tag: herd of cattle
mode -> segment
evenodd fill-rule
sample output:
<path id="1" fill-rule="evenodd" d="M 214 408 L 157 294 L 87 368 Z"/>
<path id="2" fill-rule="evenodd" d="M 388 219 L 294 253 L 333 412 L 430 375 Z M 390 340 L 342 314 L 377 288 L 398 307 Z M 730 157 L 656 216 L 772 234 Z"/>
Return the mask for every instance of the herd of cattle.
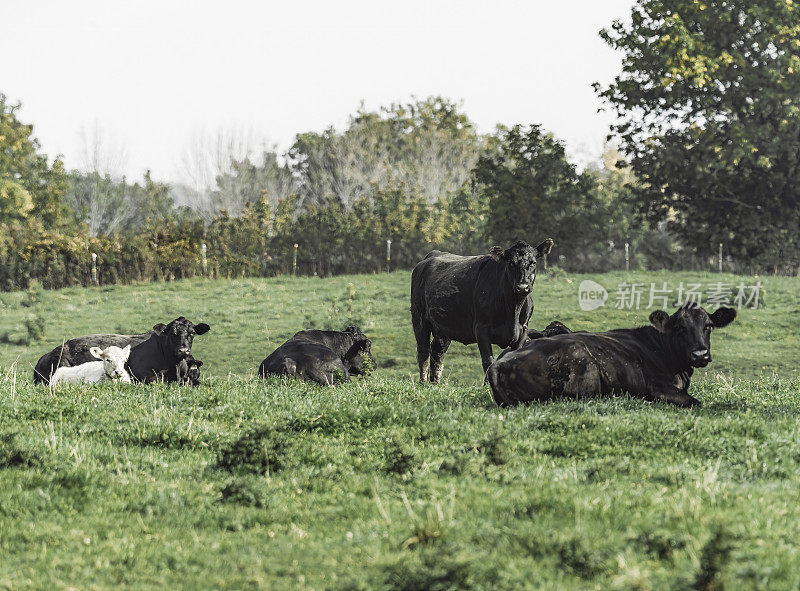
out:
<path id="1" fill-rule="evenodd" d="M 478 345 L 484 372 L 497 404 L 504 405 L 563 397 L 585 397 L 625 393 L 647 400 L 668 402 L 685 408 L 701 405 L 688 391 L 693 370 L 710 364 L 710 329 L 725 327 L 736 318 L 736 310 L 724 306 L 710 314 L 696 304 L 686 303 L 671 315 L 661 310 L 651 313 L 649 326 L 594 333 L 572 330 L 555 320 L 542 331 L 527 329 L 533 309 L 531 294 L 535 278 L 537 259 L 549 253 L 554 241 L 547 239 L 535 248 L 520 240 L 507 249 L 493 247 L 487 255 L 461 256 L 439 251 L 430 252 L 413 270 L 411 284 L 411 314 L 421 381 L 439 382 L 442 374 L 443 358 L 452 341 Z M 194 324 L 182 316 L 166 325 L 157 323 L 152 330 L 137 335 L 95 334 L 71 339 L 41 357 L 34 368 L 34 382 L 41 384 L 112 381 L 165 382 L 199 385 L 202 362 L 191 356 L 192 339 L 211 330 L 207 323 Z M 367 375 L 375 366 L 370 339 L 355 325 L 341 331 L 301 330 L 261 362 L 258 374 L 262 377 L 272 374 L 297 377 L 326 385 L 349 380 L 352 375 Z M 505 349 L 495 361 L 492 355 L 492 344 Z"/>

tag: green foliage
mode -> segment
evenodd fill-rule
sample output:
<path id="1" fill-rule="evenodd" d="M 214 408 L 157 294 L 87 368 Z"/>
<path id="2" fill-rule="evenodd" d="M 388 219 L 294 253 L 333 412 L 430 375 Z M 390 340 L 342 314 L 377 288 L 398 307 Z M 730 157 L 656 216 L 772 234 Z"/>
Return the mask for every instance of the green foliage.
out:
<path id="1" fill-rule="evenodd" d="M 791 1 L 760 0 L 751 2 L 672 0 L 637 0 L 629 23 L 617 21 L 600 35 L 613 48 L 623 53 L 623 71 L 608 87 L 594 86 L 618 118 L 612 129 L 640 182 L 636 191 L 637 208 L 654 224 L 662 221 L 701 257 L 713 255 L 721 241 L 732 256 L 771 270 L 794 273 L 800 265 L 800 165 L 800 146 L 797 132 L 800 114 L 796 101 L 800 88 L 800 60 L 797 43 L 800 26 L 800 8 Z"/>
<path id="2" fill-rule="evenodd" d="M 696 591 L 722 591 L 725 587 L 723 581 L 722 572 L 729 561 L 733 547 L 731 535 L 719 527 L 714 531 L 709 539 L 703 547 L 700 559 L 700 566 L 692 586 Z"/>
<path id="3" fill-rule="evenodd" d="M 124 178 L 118 181 L 107 174 L 103 175 L 97 172 L 82 173 L 78 172 L 71 173 L 69 187 L 65 196 L 65 202 L 71 207 L 77 224 L 86 224 L 88 232 L 91 236 L 120 234 L 136 234 L 161 223 L 168 219 L 174 214 L 172 201 L 169 196 L 169 186 L 153 181 L 148 170 L 142 184 L 136 183 L 131 184 Z"/>
<path id="4" fill-rule="evenodd" d="M 392 438 L 388 443 L 386 450 L 385 472 L 389 474 L 404 475 L 413 470 L 415 466 L 415 454 L 404 447 L 401 443 Z"/>
<path id="5" fill-rule="evenodd" d="M 508 460 L 508 452 L 504 434 L 499 430 L 497 430 L 477 445 L 476 449 L 485 456 L 486 460 L 491 464 L 499 466 L 505 464 Z"/>
<path id="6" fill-rule="evenodd" d="M 0 333 L 0 343 L 20 345 L 26 346 L 42 340 L 45 335 L 46 321 L 38 304 L 40 303 L 42 295 L 42 287 L 34 280 L 30 284 L 19 304 L 22 308 L 30 308 L 32 313 L 21 319 L 21 321 L 25 332 L 16 332 L 9 330 Z"/>
<path id="7" fill-rule="evenodd" d="M 33 209 L 34 205 L 30 193 L 26 190 L 18 183 L 6 178 L 0 178 L 0 219 L 10 222 L 18 222 L 26 219 Z"/>
<path id="8" fill-rule="evenodd" d="M 366 376 L 371 375 L 374 370 L 376 369 L 371 357 L 366 353 L 361 354 L 362 360 L 362 368 Z"/>
<path id="9" fill-rule="evenodd" d="M 285 435 L 265 426 L 256 426 L 245 431 L 229 444 L 220 449 L 215 467 L 235 474 L 247 474 L 268 475 L 280 470 L 284 466 L 287 443 Z"/>
<path id="10" fill-rule="evenodd" d="M 614 150 L 606 153 L 602 164 L 580 172 L 566 159 L 564 145 L 539 125 L 500 127 L 493 135 L 479 136 L 459 104 L 437 96 L 369 111 L 361 107 L 343 130 L 300 134 L 286 155 L 267 150 L 257 159 L 233 159 L 205 193 L 195 192 L 189 207 L 175 208 L 170 187 L 145 173 L 143 180 L 132 182 L 95 171 L 65 173 L 58 159 L 49 167 L 29 127 L 16 120 L 16 107 L 8 106 L 0 94 L 0 147 L 7 145 L 0 162 L 0 290 L 21 289 L 36 279 L 47 289 L 92 284 L 91 255 L 96 252 L 100 284 L 166 281 L 200 276 L 231 278 L 266 277 L 291 273 L 297 243 L 297 274 L 323 276 L 410 268 L 434 248 L 468 255 L 486 253 L 494 240 L 504 245 L 521 238 L 533 243 L 551 236 L 557 243 L 549 262 L 569 271 L 601 271 L 624 268 L 624 243 L 631 244 L 631 268 L 706 268 L 709 263 L 700 247 L 686 249 L 676 238 L 688 218 L 677 208 L 667 210 L 670 215 L 641 220 L 643 195 L 653 183 L 633 164 L 633 175 Z M 718 236 L 733 259 L 728 268 L 741 270 L 761 250 L 737 248 L 726 236 Z M 793 237 L 779 242 L 785 255 L 794 249 Z M 793 271 L 793 266 L 773 265 L 774 271 Z M 391 241 L 391 262 L 386 261 L 387 239 Z M 205 268 L 201 253 L 203 243 L 207 247 Z M 697 234 L 709 241 L 705 227 Z M 746 240 L 761 244 L 755 234 Z"/>
<path id="11" fill-rule="evenodd" d="M 260 164 L 253 163 L 247 158 L 241 161 L 231 161 L 231 170 L 217 177 L 215 189 L 210 192 L 210 211 L 219 211 L 233 217 L 239 217 L 248 206 L 262 202 L 274 207 L 281 200 L 289 198 L 297 192 L 297 181 L 287 165 L 279 163 L 277 154 L 269 151 L 264 153 Z"/>
<path id="12" fill-rule="evenodd" d="M 551 236 L 557 245 L 557 254 L 565 256 L 568 260 L 585 256 L 586 251 L 603 242 L 606 219 L 600 214 L 595 179 L 588 173 L 579 174 L 566 158 L 564 145 L 538 125 L 525 127 L 517 125 L 509 129 L 499 129 L 495 150 L 480 157 L 474 171 L 475 179 L 480 183 L 488 198 L 488 217 L 486 231 L 495 243 L 507 246 L 521 238 L 534 245 Z"/>
<path id="13" fill-rule="evenodd" d="M 392 188 L 403 190 L 407 196 L 414 196 L 429 204 L 457 192 L 467 181 L 481 147 L 481 141 L 468 117 L 460 111 L 460 105 L 442 97 L 435 96 L 405 104 L 394 104 L 374 112 L 361 109 L 352 117 L 347 128 L 342 133 L 330 128 L 321 133 L 299 134 L 288 154 L 290 166 L 296 176 L 302 180 L 298 189 L 303 206 L 336 204 L 349 208 L 359 201 L 372 199 L 376 191 Z"/>
<path id="14" fill-rule="evenodd" d="M 23 469 L 27 468 L 40 469 L 48 466 L 49 462 L 47 456 L 42 453 L 39 449 L 24 441 L 18 433 L 10 431 L 6 431 L 0 435 L 0 469 L 13 468 L 18 468 Z"/>
<path id="15" fill-rule="evenodd" d="M 50 226 L 61 224 L 66 212 L 62 198 L 67 186 L 67 177 L 62 164 L 58 157 L 50 166 L 46 155 L 40 153 L 40 144 L 33 134 L 33 126 L 24 124 L 19 121 L 16 114 L 20 106 L 8 104 L 6 96 L 0 92 L 0 233 L 4 224 L 33 216 Z"/>
<path id="16" fill-rule="evenodd" d="M 267 487 L 266 481 L 263 478 L 255 476 L 239 476 L 228 481 L 220 490 L 220 502 L 252 507 L 261 508 L 268 506 Z"/>

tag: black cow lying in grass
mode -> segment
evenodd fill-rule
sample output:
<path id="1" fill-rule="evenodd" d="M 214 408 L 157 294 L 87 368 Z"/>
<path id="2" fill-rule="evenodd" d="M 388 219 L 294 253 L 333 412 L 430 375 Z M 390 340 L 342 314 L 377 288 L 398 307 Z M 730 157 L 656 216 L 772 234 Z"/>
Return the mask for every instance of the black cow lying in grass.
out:
<path id="1" fill-rule="evenodd" d="M 93 347 L 103 348 L 112 345 L 122 348 L 131 344 L 131 349 L 126 368 L 133 379 L 141 382 L 168 381 L 179 381 L 181 372 L 179 365 L 190 357 L 194 335 L 203 335 L 211 329 L 206 323 L 194 324 L 182 316 L 165 325 L 160 323 L 155 325 L 151 331 L 137 335 L 97 334 L 80 337 L 67 341 L 41 357 L 34 368 L 33 383 L 49 383 L 50 378 L 57 368 L 63 366 L 73 366 L 95 360 L 89 351 Z"/>
<path id="2" fill-rule="evenodd" d="M 177 382 L 182 385 L 189 385 L 196 386 L 200 385 L 200 368 L 204 363 L 190 355 L 189 357 L 181 360 L 175 368 L 169 371 L 163 369 L 160 373 L 160 380 L 166 382 Z"/>
<path id="3" fill-rule="evenodd" d="M 520 240 L 505 250 L 497 246 L 491 248 L 490 254 L 475 256 L 461 256 L 439 251 L 432 251 L 413 269 L 411 283 L 411 307 L 412 323 L 417 345 L 417 356 L 421 381 L 438 382 L 441 378 L 444 356 L 452 340 L 465 344 L 478 343 L 484 373 L 493 362 L 492 344 L 518 349 L 527 340 L 527 325 L 533 309 L 531 294 L 536 275 L 536 259 L 550 252 L 553 242 L 549 237 L 535 248 Z"/>
<path id="4" fill-rule="evenodd" d="M 628 329 L 619 329 L 601 333 L 571 332 L 561 323 L 551 324 L 539 338 L 535 338 L 518 350 L 504 352 L 490 368 L 487 375 L 496 402 L 501 405 L 565 397 L 577 398 L 624 393 L 651 401 L 665 401 L 683 407 L 700 406 L 700 402 L 687 393 L 693 369 L 703 367 L 711 363 L 710 344 L 711 329 L 725 327 L 736 318 L 736 310 L 724 306 L 710 315 L 698 305 L 691 303 L 683 306 L 670 316 L 660 309 L 650 315 L 651 326 Z"/>
<path id="5" fill-rule="evenodd" d="M 184 361 L 186 368 L 185 375 L 181 376 L 185 383 L 189 385 L 196 386 L 200 385 L 200 368 L 204 364 L 201 360 L 196 359 L 190 355 L 188 359 Z"/>
<path id="6" fill-rule="evenodd" d="M 267 357 L 260 365 L 259 376 L 264 378 L 269 374 L 295 376 L 324 385 L 331 385 L 343 381 L 349 381 L 351 375 L 367 375 L 375 366 L 375 360 L 371 353 L 371 342 L 357 326 L 349 326 L 343 331 L 304 330 L 297 333 Z"/>

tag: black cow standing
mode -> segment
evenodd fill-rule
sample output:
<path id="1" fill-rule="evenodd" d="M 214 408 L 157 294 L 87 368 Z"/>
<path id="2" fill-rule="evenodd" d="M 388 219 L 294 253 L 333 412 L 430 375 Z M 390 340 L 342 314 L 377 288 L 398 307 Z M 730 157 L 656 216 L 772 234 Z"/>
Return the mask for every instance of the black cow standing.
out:
<path id="1" fill-rule="evenodd" d="M 723 306 L 710 315 L 696 303 L 685 304 L 670 316 L 660 309 L 650 315 L 651 326 L 613 330 L 601 333 L 571 332 L 561 323 L 552 323 L 543 333 L 520 349 L 504 352 L 490 368 L 487 375 L 496 403 L 503 405 L 562 397 L 576 398 L 625 393 L 651 401 L 664 401 L 683 407 L 700 406 L 700 402 L 687 393 L 694 368 L 704 367 L 711 362 L 710 345 L 711 328 L 724 328 L 736 318 L 736 310 Z"/>
<path id="2" fill-rule="evenodd" d="M 194 336 L 205 334 L 210 328 L 207 324 L 201 323 L 196 325 L 182 316 L 165 325 L 161 323 L 155 325 L 151 331 L 135 335 L 103 334 L 88 335 L 69 340 L 41 357 L 34 368 L 33 383 L 48 383 L 56 368 L 63 366 L 73 366 L 95 360 L 88 351 L 93 347 L 106 347 L 111 345 L 122 347 L 131 344 L 131 352 L 126 366 L 132 378 L 141 382 L 168 381 L 180 381 L 181 368 L 180 364 L 190 356 Z"/>
<path id="3" fill-rule="evenodd" d="M 536 258 L 550 252 L 553 242 L 549 238 L 534 248 L 520 240 L 505 250 L 495 245 L 488 255 L 461 256 L 434 250 L 413 268 L 411 286 L 411 306 L 412 322 L 417 344 L 417 355 L 421 381 L 436 382 L 440 381 L 443 365 L 443 357 L 452 340 L 465 344 L 478 343 L 484 373 L 493 362 L 492 344 L 515 349 L 523 345 L 527 337 L 527 324 L 533 310 L 531 294 L 536 272 Z"/>
<path id="4" fill-rule="evenodd" d="M 296 376 L 325 385 L 332 385 L 339 381 L 349 381 L 351 375 L 360 375 L 368 373 L 368 369 L 365 365 L 365 356 L 375 368 L 375 360 L 371 353 L 371 342 L 358 326 L 349 326 L 343 331 L 304 330 L 297 333 L 274 351 L 260 364 L 259 377 L 265 377 L 269 374 Z"/>

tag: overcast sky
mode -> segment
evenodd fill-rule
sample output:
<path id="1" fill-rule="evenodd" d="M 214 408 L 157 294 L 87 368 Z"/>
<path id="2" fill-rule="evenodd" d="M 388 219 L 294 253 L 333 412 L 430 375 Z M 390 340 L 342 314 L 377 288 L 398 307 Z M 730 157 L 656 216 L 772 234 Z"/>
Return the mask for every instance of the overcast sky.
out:
<path id="1" fill-rule="evenodd" d="M 224 129 L 248 130 L 285 150 L 297 132 L 343 126 L 362 101 L 370 108 L 436 93 L 459 101 L 480 131 L 490 131 L 496 123 L 540 123 L 566 142 L 572 154 L 600 153 L 610 118 L 596 110 L 600 105 L 590 86 L 593 81 L 609 82 L 620 69 L 620 57 L 600 42 L 597 32 L 617 18 L 627 19 L 633 0 L 425 1 L 385 2 L 370 1 L 195 2 L 147 1 L 24 1 L 0 4 L 3 34 L 0 38 L 0 92 L 24 104 L 19 118 L 31 124 L 47 155 L 62 154 L 69 168 L 85 165 L 83 134 L 91 136 L 97 126 L 113 152 L 125 151 L 119 168 L 134 179 L 149 167 L 157 179 L 176 180 L 180 175 L 180 157 L 194 136 Z"/>

